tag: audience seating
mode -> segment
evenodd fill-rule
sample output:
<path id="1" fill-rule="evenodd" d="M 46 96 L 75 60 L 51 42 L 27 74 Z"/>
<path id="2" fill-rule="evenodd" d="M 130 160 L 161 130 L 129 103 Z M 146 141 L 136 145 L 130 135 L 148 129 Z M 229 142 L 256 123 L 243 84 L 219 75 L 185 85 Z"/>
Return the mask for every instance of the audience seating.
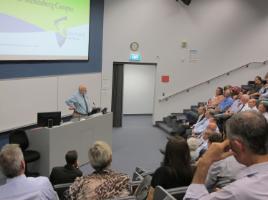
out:
<path id="1" fill-rule="evenodd" d="M 154 191 L 154 196 L 153 200 L 177 200 L 169 193 L 167 193 L 169 192 L 160 186 L 157 186 Z"/>
<path id="2" fill-rule="evenodd" d="M 175 199 L 179 200 L 183 200 L 183 198 L 187 190 L 188 186 L 184 186 L 186 187 L 180 187 L 168 189 L 167 192 L 172 195 Z"/>
<path id="3" fill-rule="evenodd" d="M 29 146 L 29 141 L 27 136 L 24 130 L 17 130 L 9 134 L 9 143 L 12 144 L 19 144 L 19 145 L 22 150 L 24 157 L 24 158 L 26 165 L 26 170 L 25 174 L 28 176 L 37 176 L 40 174 L 38 173 L 33 173 L 28 171 L 27 164 L 31 162 L 37 161 L 40 157 L 40 153 L 36 151 L 32 150 L 27 150 L 27 149 Z"/>
<path id="4" fill-rule="evenodd" d="M 58 184 L 53 186 L 54 189 L 57 193 L 60 200 L 64 200 L 64 192 L 69 188 L 72 183 L 66 183 L 62 184 Z"/>
<path id="5" fill-rule="evenodd" d="M 163 118 L 163 121 L 157 121 L 155 125 L 169 134 L 173 135 L 178 133 L 183 132 L 182 125 L 183 124 L 186 122 L 187 122 L 191 125 L 193 125 L 197 120 L 198 116 L 197 112 L 197 108 L 201 105 L 206 105 L 206 102 L 200 102 L 196 105 L 194 105 L 190 106 L 190 109 L 183 109 L 183 113 L 171 113 L 170 115 Z M 254 86 L 255 82 L 253 81 L 247 81 L 249 82 L 245 85 L 241 85 L 241 87 L 244 91 L 248 91 L 252 89 Z M 187 119 L 182 121 L 178 118 L 183 116 Z M 263 84 L 267 83 L 266 82 L 264 79 Z M 210 98 L 212 97 L 208 97 L 208 99 Z"/>
<path id="6" fill-rule="evenodd" d="M 118 197 L 111 199 L 106 199 L 109 200 L 136 200 L 138 199 L 134 196 L 129 196 L 125 197 Z"/>
<path id="7" fill-rule="evenodd" d="M 142 200 L 146 199 L 147 195 L 149 191 L 149 189 L 151 185 L 152 176 L 148 175 L 146 175 L 143 179 L 141 183 L 138 186 L 134 193 L 134 197 L 135 196 L 137 200 Z"/>
<path id="8" fill-rule="evenodd" d="M 137 167 L 136 166 L 135 171 L 133 174 L 132 181 L 142 181 L 145 176 L 149 175 L 153 175 L 154 171 L 143 169 L 139 167 Z"/>
<path id="9" fill-rule="evenodd" d="M 186 128 L 184 124 L 188 123 L 190 125 L 194 124 L 197 121 L 198 117 L 197 109 L 201 104 L 205 105 L 207 103 L 203 102 L 199 102 L 197 105 L 193 105 L 192 104 L 191 109 L 185 109 L 184 108 L 183 113 L 170 113 L 172 114 L 168 116 L 163 118 L 163 121 L 158 121 L 156 122 L 156 126 L 160 128 L 166 132 L 172 135 L 182 132 L 184 132 L 187 127 Z"/>

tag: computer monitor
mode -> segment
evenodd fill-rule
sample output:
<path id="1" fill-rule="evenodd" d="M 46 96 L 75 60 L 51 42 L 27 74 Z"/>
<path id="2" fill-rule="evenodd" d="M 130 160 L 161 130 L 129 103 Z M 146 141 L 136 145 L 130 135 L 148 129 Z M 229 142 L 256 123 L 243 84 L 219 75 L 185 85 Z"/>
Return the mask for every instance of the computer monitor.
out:
<path id="1" fill-rule="evenodd" d="M 39 112 L 41 113 L 37 113 L 37 125 L 43 127 L 51 127 L 56 125 L 60 125 L 61 121 L 61 112 Z"/>

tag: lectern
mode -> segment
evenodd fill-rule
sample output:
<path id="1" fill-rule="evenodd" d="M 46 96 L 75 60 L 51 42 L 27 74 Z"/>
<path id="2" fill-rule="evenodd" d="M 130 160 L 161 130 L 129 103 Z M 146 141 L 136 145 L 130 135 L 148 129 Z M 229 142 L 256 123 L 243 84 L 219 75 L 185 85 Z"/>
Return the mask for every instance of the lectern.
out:
<path id="1" fill-rule="evenodd" d="M 107 142 L 112 148 L 112 123 L 113 113 L 107 113 L 107 114 L 95 116 L 90 116 L 87 118 L 81 118 L 80 121 L 72 121 L 64 123 L 58 126 L 55 126 L 51 128 L 44 127 L 32 129 L 27 131 L 28 136 L 30 145 L 29 149 L 36 150 L 40 152 L 41 156 L 40 160 L 36 162 L 35 166 L 33 166 L 34 170 L 38 171 L 42 176 L 49 176 L 50 173 L 53 167 L 57 166 L 61 166 L 65 165 L 65 153 L 70 150 L 76 150 L 78 153 L 78 160 L 80 164 L 84 164 L 88 162 L 88 152 L 89 146 L 93 144 L 97 140 L 101 140 Z"/>

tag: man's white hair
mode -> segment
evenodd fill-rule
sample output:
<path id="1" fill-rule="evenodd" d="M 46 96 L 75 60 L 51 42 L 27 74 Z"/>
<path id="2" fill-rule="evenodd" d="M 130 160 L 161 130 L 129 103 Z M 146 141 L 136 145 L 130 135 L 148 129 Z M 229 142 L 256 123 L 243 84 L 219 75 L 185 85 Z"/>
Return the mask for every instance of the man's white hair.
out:
<path id="1" fill-rule="evenodd" d="M 110 165 L 112 158 L 112 151 L 110 146 L 106 143 L 102 141 L 96 141 L 93 145 L 89 150 L 88 152 L 89 160 L 90 163 L 95 170 L 102 170 L 106 168 Z"/>
<path id="2" fill-rule="evenodd" d="M 9 178 L 13 178 L 21 174 L 21 169 L 22 171 L 21 164 L 24 159 L 23 154 L 18 144 L 7 144 L 1 149 L 0 154 L 0 166 L 1 170 L 5 176 Z"/>

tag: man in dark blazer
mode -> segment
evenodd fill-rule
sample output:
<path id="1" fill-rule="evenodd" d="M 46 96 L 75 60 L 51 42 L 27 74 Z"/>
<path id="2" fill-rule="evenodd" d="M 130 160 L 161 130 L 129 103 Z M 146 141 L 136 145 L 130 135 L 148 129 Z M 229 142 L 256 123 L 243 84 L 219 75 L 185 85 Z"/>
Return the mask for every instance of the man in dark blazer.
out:
<path id="1" fill-rule="evenodd" d="M 77 161 L 78 157 L 77 153 L 74 149 L 73 151 L 68 151 L 65 156 L 66 164 L 64 167 L 54 167 L 50 175 L 50 180 L 52 184 L 53 185 L 65 183 L 73 183 L 76 177 L 80 177 L 82 176 L 82 172 L 79 170 Z"/>

